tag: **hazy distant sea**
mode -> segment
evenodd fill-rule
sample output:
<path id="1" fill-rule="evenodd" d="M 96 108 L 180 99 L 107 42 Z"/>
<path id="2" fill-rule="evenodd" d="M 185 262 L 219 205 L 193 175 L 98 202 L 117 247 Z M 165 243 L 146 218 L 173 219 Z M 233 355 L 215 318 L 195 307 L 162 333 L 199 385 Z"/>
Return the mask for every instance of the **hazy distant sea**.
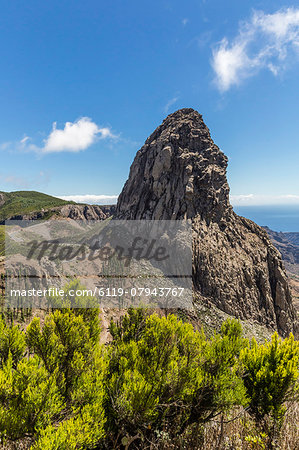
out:
<path id="1" fill-rule="evenodd" d="M 234 207 L 234 211 L 239 215 L 243 216 L 252 220 L 261 226 L 267 226 L 271 229 L 275 231 L 294 232 L 299 232 L 299 205 L 288 205 L 284 206 L 280 205 L 276 206 L 273 205 L 269 206 L 242 206 Z"/>

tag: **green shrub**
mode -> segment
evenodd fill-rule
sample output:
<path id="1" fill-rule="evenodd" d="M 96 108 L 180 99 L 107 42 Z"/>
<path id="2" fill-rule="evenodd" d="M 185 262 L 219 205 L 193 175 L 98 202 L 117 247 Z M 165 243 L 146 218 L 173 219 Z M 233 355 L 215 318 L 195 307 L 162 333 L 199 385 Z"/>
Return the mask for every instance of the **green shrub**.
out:
<path id="1" fill-rule="evenodd" d="M 103 405 L 104 392 L 103 383 L 103 378 L 107 365 L 103 348 L 99 343 L 100 329 L 99 312 L 97 308 L 90 309 L 84 308 L 84 299 L 74 298 L 68 299 L 68 289 L 83 289 L 78 282 L 74 281 L 65 287 L 64 307 L 47 316 L 42 326 L 39 319 L 33 319 L 27 330 L 26 338 L 29 349 L 41 358 L 48 372 L 55 377 L 59 391 L 66 403 L 63 414 L 57 418 L 58 425 L 50 424 L 46 427 L 41 427 L 37 434 L 38 438 L 33 447 L 35 449 L 58 449 L 89 448 L 101 441 L 104 435 L 105 416 Z"/>
<path id="2" fill-rule="evenodd" d="M 10 353 L 7 360 L 0 371 L 0 397 L 1 401 L 0 410 L 0 432 L 1 438 L 17 439 L 29 433 L 33 434 L 37 429 L 49 425 L 52 418 L 60 412 L 63 406 L 63 402 L 57 388 L 55 380 L 56 374 L 49 375 L 45 367 L 37 356 L 28 359 L 24 359 L 20 361 L 15 369 L 13 369 L 13 361 Z"/>
<path id="3" fill-rule="evenodd" d="M 190 323 L 184 323 L 172 314 L 164 318 L 144 310 L 131 308 L 117 323 L 111 322 L 110 329 L 113 342 L 104 346 L 99 343 L 100 330 L 99 309 L 85 307 L 95 303 L 93 298 L 76 298 L 69 296 L 68 290 L 83 288 L 76 280 L 65 287 L 63 307 L 46 316 L 43 323 L 38 319 L 33 319 L 25 332 L 13 325 L 9 326 L 0 318 L 0 441 L 15 440 L 30 436 L 34 441 L 33 450 L 62 450 L 102 448 L 175 448 L 202 448 L 205 427 L 210 420 L 227 412 L 234 421 L 234 407 L 246 406 L 252 417 L 249 422 L 257 425 L 245 433 L 243 439 L 244 446 L 271 448 L 284 418 L 286 402 L 298 397 L 298 377 L 299 343 L 291 336 L 283 341 L 275 333 L 271 341 L 262 345 L 243 339 L 240 323 L 234 319 L 223 322 L 220 333 L 208 339 L 202 331 L 195 331 Z"/>
<path id="4" fill-rule="evenodd" d="M 32 446 L 32 450 L 68 450 L 89 448 L 93 448 L 104 438 L 104 411 L 101 403 L 94 402 L 85 406 L 80 410 L 74 413 L 73 417 L 70 418 L 61 423 L 56 427 L 51 425 L 41 430 L 37 442 Z"/>
<path id="5" fill-rule="evenodd" d="M 24 355 L 26 349 L 26 345 L 24 333 L 21 332 L 18 326 L 13 326 L 15 325 L 8 326 L 0 315 L 0 367 L 5 364 L 10 353 L 12 361 L 14 367 L 18 362 Z"/>
<path id="6" fill-rule="evenodd" d="M 43 361 L 47 369 L 51 374 L 58 370 L 58 384 L 62 393 L 66 399 L 70 399 L 70 395 L 76 386 L 81 374 L 89 367 L 92 362 L 94 349 L 98 343 L 100 332 L 99 314 L 97 309 L 75 308 L 65 308 L 56 311 L 46 317 L 43 327 L 41 327 L 40 319 L 34 318 L 27 329 L 26 338 L 29 349 L 39 356 Z M 67 286 L 66 290 L 79 288 L 83 288 L 77 282 L 73 282 Z"/>
<path id="7" fill-rule="evenodd" d="M 149 314 L 147 309 L 141 308 L 136 308 L 130 307 L 125 315 L 120 318 L 118 323 L 116 323 L 111 319 L 109 330 L 113 338 L 113 345 L 117 344 L 121 341 L 128 342 L 132 340 L 138 341 L 141 337 L 144 329 L 146 325 L 146 319 Z"/>
<path id="8" fill-rule="evenodd" d="M 249 345 L 241 351 L 241 359 L 245 368 L 244 383 L 249 400 L 249 411 L 254 417 L 257 423 L 261 425 L 272 440 L 281 427 L 285 415 L 286 409 L 285 402 L 298 399 L 299 390 L 298 379 L 299 373 L 298 369 L 299 357 L 299 342 L 294 340 L 292 333 L 288 338 L 281 340 L 275 332 L 270 341 L 261 346 L 253 339 Z"/>
<path id="9" fill-rule="evenodd" d="M 138 436 L 141 441 L 149 437 L 157 430 L 166 430 L 170 437 L 182 433 L 193 424 L 204 423 L 216 415 L 234 405 L 244 404 L 246 402 L 242 380 L 239 374 L 239 366 L 235 352 L 235 341 L 240 338 L 228 332 L 231 328 L 230 324 L 227 325 L 227 332 L 224 337 L 216 336 L 209 342 L 202 332 L 195 332 L 191 324 L 184 323 L 173 315 L 161 318 L 154 314 L 148 317 L 143 317 L 141 312 L 131 311 L 128 317 L 122 321 L 123 329 L 111 327 L 117 343 L 110 348 L 106 384 L 107 388 L 106 409 L 110 432 L 126 440 L 131 436 Z"/>

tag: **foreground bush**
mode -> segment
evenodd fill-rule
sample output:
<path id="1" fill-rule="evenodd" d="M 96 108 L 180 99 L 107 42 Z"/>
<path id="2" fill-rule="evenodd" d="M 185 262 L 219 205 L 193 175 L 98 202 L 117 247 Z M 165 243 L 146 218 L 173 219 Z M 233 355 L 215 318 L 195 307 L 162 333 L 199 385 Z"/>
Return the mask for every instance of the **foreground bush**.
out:
<path id="1" fill-rule="evenodd" d="M 278 436 L 283 423 L 287 402 L 297 400 L 299 346 L 292 336 L 282 342 L 275 334 L 270 342 L 260 345 L 253 340 L 250 344 L 243 338 L 240 324 L 234 319 L 223 323 L 220 333 L 208 340 L 202 331 L 195 331 L 190 323 L 185 323 L 172 314 L 167 317 L 150 314 L 142 309 L 132 309 L 117 323 L 111 322 L 110 329 L 113 341 L 105 346 L 99 343 L 100 330 L 99 312 L 96 308 L 88 309 L 76 298 L 76 309 L 67 300 L 67 290 L 81 287 L 73 281 L 66 289 L 66 302 L 63 308 L 48 315 L 42 324 L 39 319 L 34 319 L 25 332 L 0 320 L 0 436 L 2 442 L 31 437 L 32 450 L 140 448 L 218 448 L 225 443 L 224 437 L 225 423 L 238 425 L 238 432 L 230 437 L 236 448 L 270 448 Z"/>
<path id="2" fill-rule="evenodd" d="M 267 434 L 269 441 L 274 442 L 282 426 L 286 411 L 286 402 L 295 401 L 299 399 L 298 369 L 299 359 L 299 342 L 294 340 L 293 335 L 282 341 L 275 332 L 270 342 L 260 345 L 253 339 L 250 345 L 243 349 L 241 353 L 241 359 L 245 367 L 244 382 L 249 400 L 249 411 L 254 417 L 256 421 Z"/>
<path id="3" fill-rule="evenodd" d="M 85 448 L 96 445 L 103 437 L 105 420 L 103 405 L 103 375 L 105 371 L 105 361 L 99 341 L 100 330 L 99 311 L 95 309 L 65 307 L 61 310 L 57 310 L 47 316 L 42 327 L 39 319 L 35 318 L 27 328 L 27 333 L 22 333 L 16 326 L 8 327 L 1 321 L 0 326 L 2 333 L 0 340 L 0 359 L 1 363 L 0 376 L 0 430 L 1 440 L 13 440 L 30 435 L 37 438 L 33 448 L 48 449 L 58 449 Z M 80 285 L 75 281 L 65 287 L 66 293 L 70 289 L 80 289 Z"/>
<path id="4" fill-rule="evenodd" d="M 237 344 L 241 339 L 239 328 L 236 334 L 232 330 L 235 326 L 234 322 L 228 323 L 226 333 L 222 336 L 216 336 L 209 342 L 202 332 L 196 332 L 190 324 L 184 323 L 175 316 L 158 317 L 155 313 L 145 319 L 139 311 L 130 310 L 129 315 L 118 328 L 112 325 L 111 330 L 115 339 L 109 350 L 109 363 L 106 378 L 107 394 L 106 407 L 110 430 L 113 436 L 128 442 L 133 435 L 140 445 L 143 441 L 150 443 L 163 429 L 169 440 L 186 431 L 193 425 L 205 423 L 220 413 L 229 409 L 234 405 L 246 404 L 245 391 L 240 373 L 240 365 L 236 356 Z"/>

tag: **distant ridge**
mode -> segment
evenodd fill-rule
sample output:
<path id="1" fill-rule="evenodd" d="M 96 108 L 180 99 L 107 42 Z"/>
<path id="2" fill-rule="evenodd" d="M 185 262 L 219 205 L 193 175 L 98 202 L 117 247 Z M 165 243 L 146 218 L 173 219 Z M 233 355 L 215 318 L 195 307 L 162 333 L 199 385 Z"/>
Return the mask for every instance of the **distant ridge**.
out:
<path id="1" fill-rule="evenodd" d="M 35 191 L 24 191 L 4 192 L 0 191 L 0 224 L 4 224 L 5 220 L 21 220 L 48 219 L 54 216 L 57 216 L 82 220 L 104 220 L 112 214 L 115 208 L 114 206 L 105 206 L 78 204 L 72 201 L 63 200 L 59 198 Z"/>
<path id="2" fill-rule="evenodd" d="M 7 219 L 16 215 L 24 215 L 34 211 L 38 211 L 68 204 L 69 203 L 75 203 L 73 202 L 68 202 L 59 198 L 35 191 L 16 191 L 12 192 L 0 192 L 0 221 L 7 220 Z"/>
<path id="3" fill-rule="evenodd" d="M 268 227 L 262 227 L 265 229 L 274 245 L 280 252 L 284 261 L 293 264 L 299 264 L 299 233 L 276 232 L 272 230 Z"/>
<path id="4" fill-rule="evenodd" d="M 294 245 L 299 246 L 299 232 L 285 232 L 284 234 L 288 240 L 290 242 Z M 298 227 L 299 229 L 299 225 L 298 223 Z"/>

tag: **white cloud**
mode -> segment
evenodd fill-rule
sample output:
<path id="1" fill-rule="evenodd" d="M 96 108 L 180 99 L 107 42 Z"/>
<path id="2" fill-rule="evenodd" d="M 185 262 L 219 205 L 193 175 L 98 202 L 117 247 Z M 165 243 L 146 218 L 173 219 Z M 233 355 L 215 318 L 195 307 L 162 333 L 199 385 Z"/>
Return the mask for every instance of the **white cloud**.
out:
<path id="1" fill-rule="evenodd" d="M 225 91 L 234 85 L 238 85 L 245 79 L 258 73 L 261 69 L 266 68 L 272 72 L 275 76 L 284 68 L 289 58 L 295 55 L 297 59 L 299 55 L 299 9 L 291 8 L 287 8 L 276 12 L 272 14 L 266 14 L 262 11 L 255 11 L 249 21 L 240 23 L 238 35 L 230 42 L 227 38 L 223 38 L 213 52 L 212 61 L 212 66 L 216 75 L 215 80 L 216 84 L 221 91 Z"/>
<path id="2" fill-rule="evenodd" d="M 108 138 L 114 138 L 114 136 L 109 128 L 101 128 L 88 117 L 84 117 L 72 122 L 66 122 L 66 123 L 63 129 L 57 129 L 56 123 L 54 123 L 52 131 L 44 142 L 44 147 L 41 149 L 43 153 L 60 152 L 64 151 L 71 152 L 77 152 L 86 149 L 95 142 L 97 138 L 103 139 Z"/>
<path id="3" fill-rule="evenodd" d="M 189 21 L 189 19 L 188 18 L 184 18 L 183 20 L 182 18 L 182 25 L 185 26 L 186 26 Z"/>
<path id="4" fill-rule="evenodd" d="M 164 113 L 167 114 L 172 106 L 178 101 L 179 97 L 178 96 L 174 96 L 176 97 L 171 98 L 166 104 L 163 109 Z"/>
<path id="5" fill-rule="evenodd" d="M 71 122 L 66 122 L 62 129 L 57 128 L 56 122 L 53 123 L 52 130 L 47 137 L 43 141 L 41 145 L 37 145 L 34 143 L 32 138 L 26 135 L 21 140 L 14 142 L 8 142 L 0 143 L 0 150 L 14 151 L 14 150 L 26 152 L 34 152 L 40 155 L 49 153 L 68 152 L 76 152 L 83 151 L 99 140 L 106 140 L 110 139 L 117 140 L 121 140 L 120 136 L 114 134 L 109 127 L 100 127 L 88 117 L 83 117 Z"/>
<path id="6" fill-rule="evenodd" d="M 251 206 L 264 205 L 299 205 L 299 195 L 295 194 L 277 195 L 270 195 L 248 194 L 243 194 L 239 195 L 230 195 L 230 200 L 233 206 L 248 206 L 253 205 Z"/>
<path id="7" fill-rule="evenodd" d="M 99 204 L 116 204 L 117 202 L 118 196 L 116 195 L 102 195 L 88 194 L 84 194 L 82 195 L 78 195 L 58 196 L 58 198 L 69 201 L 74 201 L 78 203 Z"/>

